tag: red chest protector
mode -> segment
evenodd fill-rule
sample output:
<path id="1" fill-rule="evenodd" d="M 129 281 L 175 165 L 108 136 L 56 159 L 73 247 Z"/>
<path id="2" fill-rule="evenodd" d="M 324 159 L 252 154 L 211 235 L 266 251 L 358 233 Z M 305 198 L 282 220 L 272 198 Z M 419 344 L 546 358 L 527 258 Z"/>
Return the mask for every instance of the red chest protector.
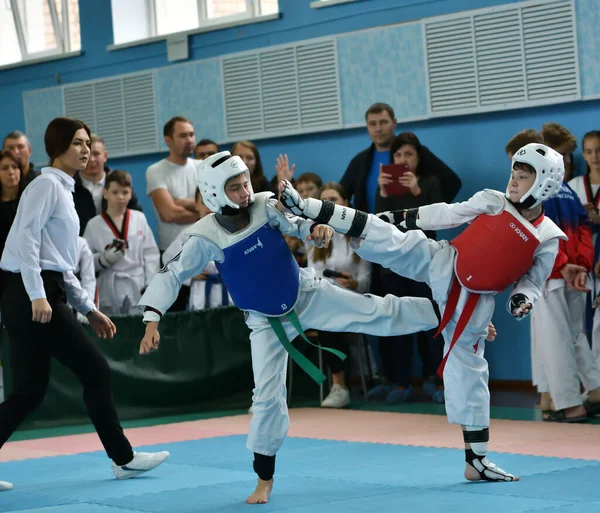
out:
<path id="1" fill-rule="evenodd" d="M 535 252 L 540 243 L 534 227 L 516 211 L 504 210 L 500 215 L 481 215 L 459 235 L 450 242 L 457 252 L 455 263 L 455 274 L 461 285 L 471 291 L 481 293 L 497 293 L 504 290 L 517 280 L 532 266 Z M 535 223 L 542 222 L 540 217 Z"/>
<path id="2" fill-rule="evenodd" d="M 530 269 L 533 263 L 535 251 L 541 243 L 535 229 L 544 219 L 543 215 L 531 223 L 521 216 L 515 208 L 507 204 L 505 210 L 497 215 L 480 215 L 458 236 L 451 241 L 457 252 L 454 266 L 455 274 L 444 313 L 436 334 L 437 337 L 447 325 L 455 312 L 462 286 L 470 291 L 464 308 L 458 320 L 450 346 L 438 370 L 438 376 L 442 376 L 446 361 L 452 349 L 464 330 L 476 306 L 480 293 L 494 293 L 502 292 Z"/>

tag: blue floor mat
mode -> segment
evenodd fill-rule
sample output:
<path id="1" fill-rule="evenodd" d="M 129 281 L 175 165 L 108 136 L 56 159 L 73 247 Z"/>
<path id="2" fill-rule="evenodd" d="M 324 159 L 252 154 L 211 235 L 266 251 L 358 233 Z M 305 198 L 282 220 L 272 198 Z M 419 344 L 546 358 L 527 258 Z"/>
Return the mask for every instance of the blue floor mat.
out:
<path id="1" fill-rule="evenodd" d="M 492 453 L 489 457 L 504 469 L 522 476 L 518 483 L 468 483 L 463 480 L 464 454 L 461 450 L 365 443 L 288 438 L 278 456 L 275 486 L 270 503 L 260 506 L 248 506 L 243 501 L 255 486 L 256 477 L 252 469 L 252 455 L 245 447 L 245 436 L 230 436 L 152 446 L 150 450 L 170 450 L 171 456 L 167 462 L 152 472 L 134 479 L 118 481 L 113 478 L 109 459 L 101 452 L 9 462 L 0 464 L 0 479 L 12 481 L 16 489 L 0 494 L 0 512 L 41 513 L 72 513 L 249 512 L 248 508 L 258 508 L 261 513 L 284 511 L 291 513 L 417 513 L 467 511 L 484 511 L 488 513 L 600 513 L 600 462 L 592 461 Z"/>

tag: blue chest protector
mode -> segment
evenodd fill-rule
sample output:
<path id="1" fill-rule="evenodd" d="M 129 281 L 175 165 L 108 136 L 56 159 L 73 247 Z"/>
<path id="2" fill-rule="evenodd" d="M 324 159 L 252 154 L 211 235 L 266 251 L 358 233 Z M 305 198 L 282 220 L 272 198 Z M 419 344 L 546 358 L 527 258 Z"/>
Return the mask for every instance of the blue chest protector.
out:
<path id="1" fill-rule="evenodd" d="M 280 231 L 266 223 L 247 237 L 228 247 L 223 249 L 224 259 L 222 263 L 215 263 L 219 273 L 235 305 L 242 310 L 257 312 L 266 316 L 278 316 L 285 315 L 293 309 L 297 301 L 299 293 L 300 269 Z"/>
<path id="2" fill-rule="evenodd" d="M 220 248 L 223 254 L 223 262 L 215 262 L 221 278 L 235 305 L 242 310 L 254 312 L 265 316 L 279 340 L 294 361 L 318 383 L 325 381 L 325 375 L 300 351 L 289 340 L 281 320 L 284 315 L 304 340 L 313 345 L 306 336 L 294 309 L 300 294 L 300 269 L 280 230 L 269 225 L 269 210 L 275 206 L 269 204 L 274 194 L 265 192 L 255 194 L 255 203 L 251 208 L 250 224 L 241 232 L 231 233 L 219 225 L 213 215 L 207 216 L 196 223 L 188 232 L 208 239 Z M 344 360 L 346 355 L 334 349 L 321 347 L 321 349 L 332 353 Z"/>
<path id="3" fill-rule="evenodd" d="M 305 335 L 296 313 L 293 310 L 299 296 L 300 272 L 298 264 L 280 231 L 266 223 L 250 235 L 228 247 L 223 249 L 224 259 L 222 263 L 215 263 L 218 271 L 236 306 L 242 310 L 258 312 L 268 317 L 271 326 L 278 338 L 292 358 L 319 384 L 326 380 L 324 374 L 309 361 L 288 339 L 279 317 L 287 314 L 290 321 L 298 332 L 309 344 L 314 345 Z M 322 349 L 334 353 L 344 361 L 346 355 L 334 349 L 322 347 Z"/>
<path id="4" fill-rule="evenodd" d="M 290 342 L 280 319 L 284 315 L 304 340 L 312 344 L 305 335 L 297 314 L 294 310 L 300 294 L 300 269 L 281 232 L 269 225 L 268 202 L 273 195 L 269 193 L 258 193 L 251 218 L 252 225 L 246 229 L 251 233 L 222 236 L 222 228 L 214 232 L 215 223 L 209 219 L 197 230 L 199 235 L 207 237 L 221 247 L 224 257 L 222 262 L 215 262 L 219 274 L 235 305 L 242 310 L 254 312 L 266 316 L 277 337 L 294 361 L 318 383 L 325 381 L 325 375 L 300 351 Z M 322 347 L 323 350 L 331 352 L 344 360 L 346 355 L 334 349 Z"/>

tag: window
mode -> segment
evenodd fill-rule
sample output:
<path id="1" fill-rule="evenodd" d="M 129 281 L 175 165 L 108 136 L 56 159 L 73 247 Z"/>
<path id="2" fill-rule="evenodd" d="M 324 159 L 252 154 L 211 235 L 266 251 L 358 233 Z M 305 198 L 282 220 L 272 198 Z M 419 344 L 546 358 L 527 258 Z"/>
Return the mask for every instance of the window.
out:
<path id="1" fill-rule="evenodd" d="M 75 51 L 81 49 L 78 0 L 2 0 L 0 4 L 0 66 Z"/>
<path id="2" fill-rule="evenodd" d="M 112 0 L 114 44 L 122 44 L 153 37 L 161 36 L 184 31 L 190 31 L 208 26 L 248 19 L 263 15 L 278 13 L 278 0 L 134 0 L 122 1 Z"/>
<path id="3" fill-rule="evenodd" d="M 156 25 L 156 35 L 161 35 L 189 30 L 198 27 L 199 23 L 199 13 L 197 0 L 153 0 Z"/>
<path id="4" fill-rule="evenodd" d="M 318 8 L 336 5 L 353 2 L 358 0 L 315 0 L 310 3 L 310 7 L 314 8 Z"/>

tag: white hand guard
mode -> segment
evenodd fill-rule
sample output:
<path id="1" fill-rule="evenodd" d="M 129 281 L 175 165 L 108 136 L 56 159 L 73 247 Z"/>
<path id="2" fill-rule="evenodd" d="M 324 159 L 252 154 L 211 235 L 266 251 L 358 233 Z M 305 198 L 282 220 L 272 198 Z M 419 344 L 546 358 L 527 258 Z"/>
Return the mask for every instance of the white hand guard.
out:
<path id="1" fill-rule="evenodd" d="M 346 234 L 350 237 L 365 237 L 368 214 L 342 205 L 337 205 L 331 201 L 324 201 L 312 198 L 302 199 L 299 194 L 291 185 L 287 180 L 282 180 L 284 187 L 280 199 L 283 205 L 290 210 L 293 214 L 305 217 L 313 220 L 318 224 L 327 224 L 337 232 L 342 234 Z"/>
<path id="2" fill-rule="evenodd" d="M 531 313 L 531 309 L 526 314 L 524 311 L 524 307 L 528 304 L 530 304 L 529 298 L 525 295 L 521 293 L 517 293 L 510 297 L 510 311 L 513 316 L 519 321 L 525 318 Z M 514 309 L 518 310 L 516 314 L 512 313 Z"/>
<path id="3" fill-rule="evenodd" d="M 280 202 L 287 208 L 295 215 L 300 216 L 304 214 L 304 210 L 306 207 L 306 202 L 301 198 L 299 193 L 294 189 L 290 182 L 286 180 L 281 180 L 284 185 L 284 189 L 281 193 Z"/>
<path id="4" fill-rule="evenodd" d="M 123 251 L 111 246 L 105 249 L 103 253 L 99 254 L 98 259 L 101 268 L 108 268 L 120 261 L 125 256 Z"/>

